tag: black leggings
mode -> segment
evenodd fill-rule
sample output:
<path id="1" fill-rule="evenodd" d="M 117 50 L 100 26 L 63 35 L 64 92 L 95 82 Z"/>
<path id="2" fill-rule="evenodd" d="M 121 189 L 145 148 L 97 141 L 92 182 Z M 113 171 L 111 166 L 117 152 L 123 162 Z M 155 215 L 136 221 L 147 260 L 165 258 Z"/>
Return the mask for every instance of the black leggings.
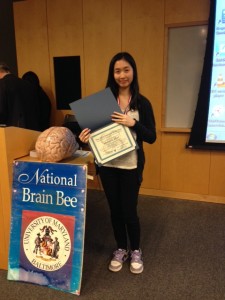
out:
<path id="1" fill-rule="evenodd" d="M 137 169 L 128 170 L 124 169 L 115 168 L 107 167 L 99 167 L 99 173 L 101 180 L 109 206 L 111 215 L 111 220 L 115 239 L 117 243 L 117 247 L 123 249 L 127 249 L 127 234 L 128 236 L 131 250 L 139 249 L 140 245 L 140 226 L 139 219 L 137 213 L 137 208 L 138 196 L 140 185 L 138 177 Z"/>

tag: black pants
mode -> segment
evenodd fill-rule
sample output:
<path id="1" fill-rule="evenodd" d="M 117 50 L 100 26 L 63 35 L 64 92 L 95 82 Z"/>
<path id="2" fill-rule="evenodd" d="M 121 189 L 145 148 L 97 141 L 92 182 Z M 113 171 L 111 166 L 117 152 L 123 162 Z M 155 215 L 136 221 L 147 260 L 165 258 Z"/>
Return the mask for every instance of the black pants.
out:
<path id="1" fill-rule="evenodd" d="M 138 216 L 137 212 L 137 208 L 138 196 L 140 185 L 138 177 L 137 169 L 128 170 L 116 168 L 104 167 L 99 167 L 99 173 L 101 180 L 109 206 L 111 215 L 111 220 L 114 233 L 115 239 L 117 243 L 117 247 L 123 249 L 127 249 L 128 245 L 127 238 L 128 235 L 131 250 L 139 249 L 140 245 L 140 225 Z"/>

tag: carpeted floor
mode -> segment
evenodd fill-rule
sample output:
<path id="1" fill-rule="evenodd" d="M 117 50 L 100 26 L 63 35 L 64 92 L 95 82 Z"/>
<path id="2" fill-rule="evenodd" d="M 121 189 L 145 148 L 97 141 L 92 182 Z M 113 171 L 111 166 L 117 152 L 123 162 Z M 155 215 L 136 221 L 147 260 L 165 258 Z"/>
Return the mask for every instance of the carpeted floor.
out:
<path id="1" fill-rule="evenodd" d="M 191 201 L 187 201 L 153 197 L 139 196 L 139 213 L 142 229 L 142 248 L 144 255 L 144 272 L 139 275 L 130 274 L 129 264 L 125 263 L 123 269 L 117 273 L 113 273 L 107 270 L 108 261 L 115 246 L 110 223 L 108 209 L 104 195 L 102 191 L 89 190 L 87 200 L 87 213 L 83 273 L 81 295 L 77 296 L 41 286 L 7 280 L 7 271 L 0 270 L 0 299 L 15 300 L 38 300 L 42 299 L 61 300 L 69 300 L 78 297 L 84 300 L 88 299 L 99 300 L 131 300 L 135 299 L 164 300 L 225 300 L 225 205 Z"/>

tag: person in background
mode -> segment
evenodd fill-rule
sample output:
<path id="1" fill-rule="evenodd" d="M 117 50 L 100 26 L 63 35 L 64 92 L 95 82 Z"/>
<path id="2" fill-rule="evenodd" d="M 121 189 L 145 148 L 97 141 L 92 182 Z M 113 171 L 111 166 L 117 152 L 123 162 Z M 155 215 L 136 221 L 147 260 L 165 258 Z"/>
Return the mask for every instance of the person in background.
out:
<path id="1" fill-rule="evenodd" d="M 40 111 L 39 120 L 40 126 L 39 130 L 42 131 L 43 131 L 49 128 L 50 127 L 51 107 L 51 102 L 48 96 L 40 85 L 40 82 L 38 77 L 37 74 L 32 71 L 27 71 L 29 72 L 24 73 L 22 77 L 22 79 L 27 81 L 31 83 L 34 87 L 37 94 L 38 99 L 39 103 Z"/>
<path id="2" fill-rule="evenodd" d="M 10 72 L 10 67 L 4 62 L 0 64 L 0 122 L 2 125 L 19 127 L 34 130 L 39 130 L 39 119 L 37 113 L 39 110 L 38 99 L 35 91 L 33 87 L 27 82 L 18 77 Z"/>
<path id="3" fill-rule="evenodd" d="M 130 271 L 135 274 L 142 273 L 144 268 L 143 263 L 142 251 L 140 245 L 140 224 L 137 209 L 139 191 L 142 180 L 142 175 L 145 162 L 145 158 L 143 148 L 143 141 L 151 144 L 155 142 L 156 138 L 155 120 L 152 106 L 149 100 L 142 95 L 139 91 L 138 77 L 136 64 L 134 59 L 128 52 L 120 52 L 113 57 L 110 63 L 106 87 L 110 87 L 120 107 L 122 113 L 114 112 L 111 117 L 114 122 L 129 127 L 137 142 L 138 148 L 99 167 L 99 173 L 104 191 L 109 205 L 112 225 L 117 247 L 109 264 L 109 270 L 115 272 L 120 271 L 124 262 L 130 257 Z M 90 129 L 86 128 L 81 131 L 79 137 L 81 141 L 87 143 L 90 136 Z M 128 242 L 129 240 L 130 252 L 128 249 Z"/>

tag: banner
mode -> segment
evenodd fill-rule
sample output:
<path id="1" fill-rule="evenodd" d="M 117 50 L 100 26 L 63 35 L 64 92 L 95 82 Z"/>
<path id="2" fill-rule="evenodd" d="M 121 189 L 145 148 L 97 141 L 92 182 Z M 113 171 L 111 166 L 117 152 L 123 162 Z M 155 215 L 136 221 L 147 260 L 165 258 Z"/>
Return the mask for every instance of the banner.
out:
<path id="1" fill-rule="evenodd" d="M 13 167 L 12 201 L 11 220 L 10 243 L 8 273 L 8 279 L 41 285 L 78 295 L 80 294 L 82 273 L 85 224 L 87 173 L 87 165 L 78 165 L 58 163 L 27 162 L 19 161 L 15 161 Z"/>

